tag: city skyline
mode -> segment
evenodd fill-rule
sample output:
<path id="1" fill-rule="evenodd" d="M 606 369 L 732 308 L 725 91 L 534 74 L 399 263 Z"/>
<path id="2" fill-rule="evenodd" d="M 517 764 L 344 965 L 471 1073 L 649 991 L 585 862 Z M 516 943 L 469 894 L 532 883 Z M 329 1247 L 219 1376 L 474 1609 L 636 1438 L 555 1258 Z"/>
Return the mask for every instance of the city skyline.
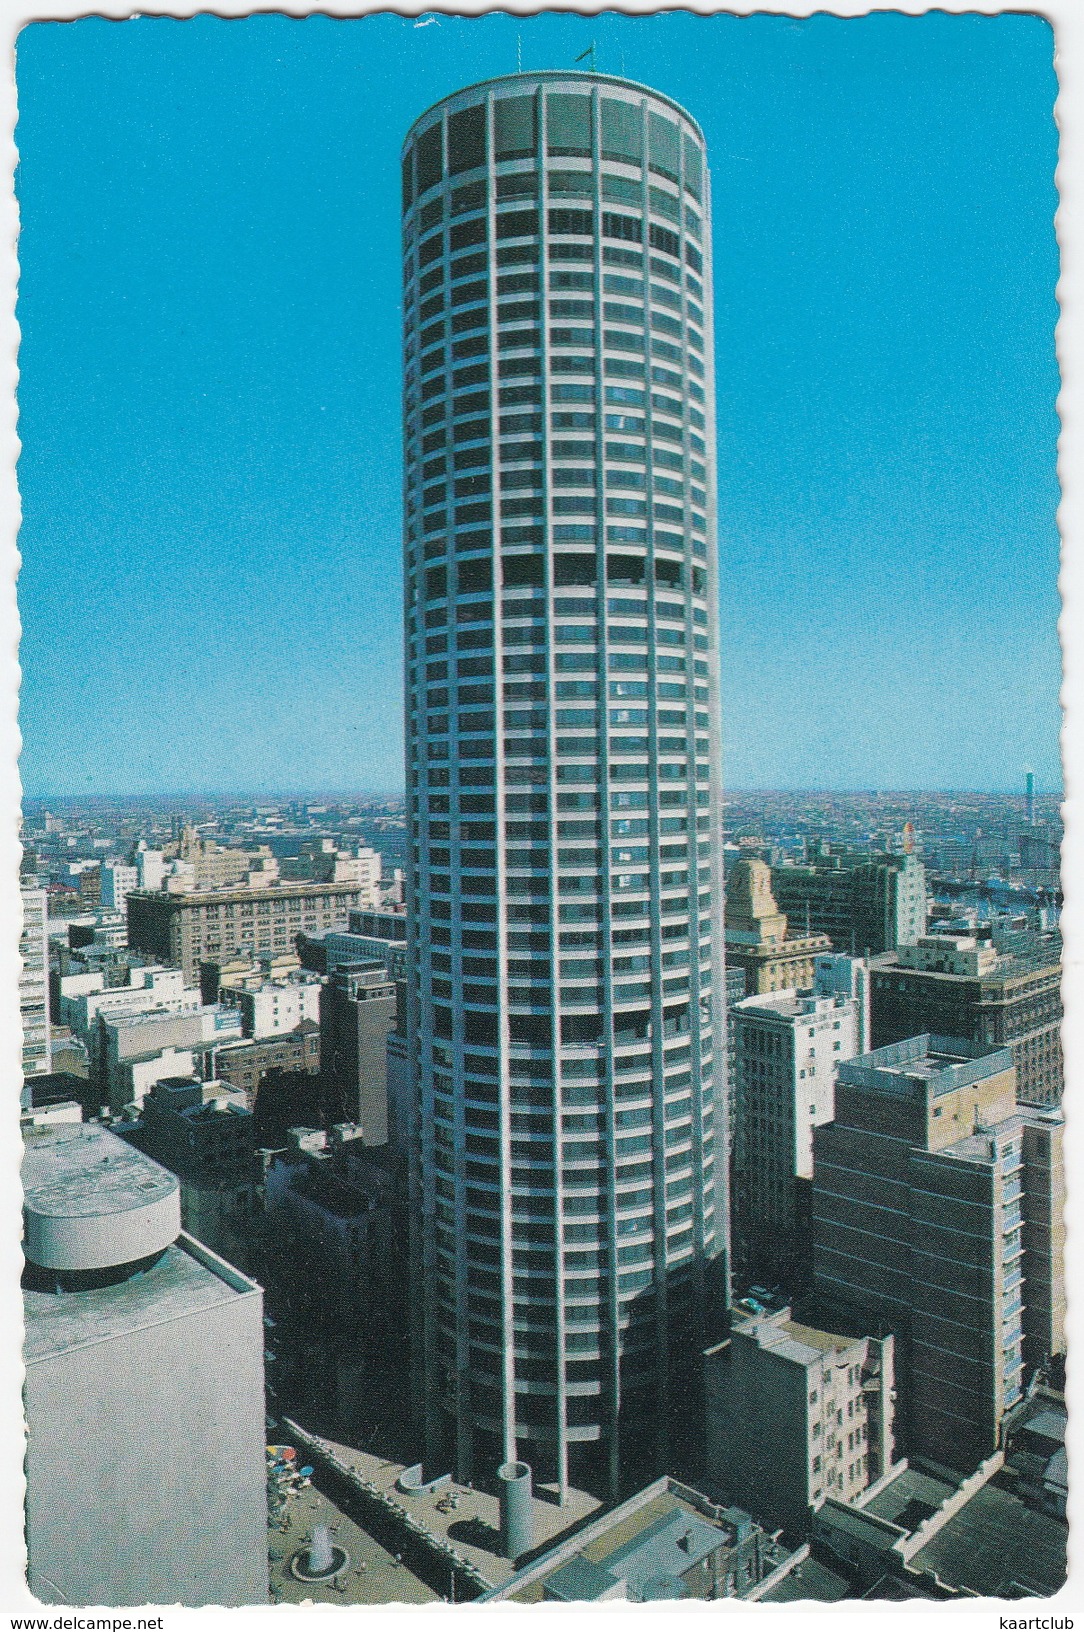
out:
<path id="1" fill-rule="evenodd" d="M 664 87 L 698 117 L 716 154 L 716 198 L 728 225 L 717 255 L 725 787 L 1017 787 L 1032 764 L 1040 790 L 1058 787 L 1053 175 L 1052 34 L 1039 18 L 879 17 L 865 18 L 445 18 L 418 34 L 409 19 L 287 21 L 34 25 L 20 38 L 22 197 L 23 773 L 30 796 L 335 785 L 401 787 L 398 460 L 392 433 L 399 406 L 396 199 L 389 183 L 403 132 L 422 107 L 459 85 L 512 68 L 519 34 L 524 68 L 562 66 L 597 38 L 599 68 Z M 805 119 L 775 120 L 778 96 L 795 96 Z M 61 184 L 57 160 L 81 155 Z"/>

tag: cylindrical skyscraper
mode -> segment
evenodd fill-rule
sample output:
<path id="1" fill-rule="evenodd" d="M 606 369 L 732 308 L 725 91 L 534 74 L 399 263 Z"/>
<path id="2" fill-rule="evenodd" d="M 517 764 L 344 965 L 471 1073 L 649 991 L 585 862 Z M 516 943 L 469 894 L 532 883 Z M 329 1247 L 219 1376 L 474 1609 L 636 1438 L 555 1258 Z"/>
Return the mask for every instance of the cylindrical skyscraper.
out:
<path id="1" fill-rule="evenodd" d="M 429 1456 L 467 1477 L 522 1458 L 541 1480 L 618 1479 L 618 1467 L 664 1471 L 669 1427 L 711 1308 L 725 1297 L 727 1231 L 720 838 L 720 768 L 709 198 L 703 136 L 693 119 L 663 95 L 601 74 L 545 72 L 491 80 L 448 97 L 417 120 L 404 145 L 405 458 L 410 954 L 409 1040 L 414 1083 L 415 1387 L 425 1402 Z"/>

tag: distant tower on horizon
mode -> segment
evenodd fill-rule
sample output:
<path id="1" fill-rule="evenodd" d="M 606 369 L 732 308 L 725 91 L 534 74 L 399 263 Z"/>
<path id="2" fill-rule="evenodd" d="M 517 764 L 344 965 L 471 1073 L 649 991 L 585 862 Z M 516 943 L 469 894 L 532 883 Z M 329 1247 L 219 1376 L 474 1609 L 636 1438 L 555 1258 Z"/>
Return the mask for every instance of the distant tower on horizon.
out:
<path id="1" fill-rule="evenodd" d="M 656 1474 L 670 1467 L 672 1414 L 692 1398 L 685 1370 L 726 1297 L 728 1228 L 710 222 L 704 137 L 691 117 L 665 96 L 624 80 L 578 71 L 527 73 L 487 81 L 447 97 L 418 118 L 403 147 L 405 553 L 409 828 L 409 1050 L 413 1075 L 414 1397 L 424 1402 L 431 1471 L 487 1477 L 499 1463 L 526 1460 L 542 1481 L 620 1484 L 639 1455 Z"/>
<path id="2" fill-rule="evenodd" d="M 1034 772 L 1029 769 L 1025 775 L 1025 821 L 1028 826 L 1035 826 L 1035 803 L 1034 799 L 1035 789 L 1035 781 Z"/>

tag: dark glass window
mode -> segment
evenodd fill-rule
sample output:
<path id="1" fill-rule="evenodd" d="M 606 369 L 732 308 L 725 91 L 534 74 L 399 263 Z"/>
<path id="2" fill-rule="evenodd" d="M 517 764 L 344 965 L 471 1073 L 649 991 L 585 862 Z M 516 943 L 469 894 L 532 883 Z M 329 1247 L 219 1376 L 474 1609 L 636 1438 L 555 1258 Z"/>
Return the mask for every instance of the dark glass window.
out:
<path id="1" fill-rule="evenodd" d="M 419 195 L 440 182 L 443 173 L 442 158 L 442 135 L 441 126 L 438 122 L 421 135 L 416 143 L 417 167 L 417 189 Z"/>
<path id="2" fill-rule="evenodd" d="M 639 205 L 641 201 L 641 184 L 633 180 L 603 173 L 602 181 L 602 194 L 604 199 L 629 204 Z"/>
<path id="3" fill-rule="evenodd" d="M 590 97 L 576 94 L 552 92 L 547 98 L 547 148 L 550 155 L 591 157 Z"/>
<path id="4" fill-rule="evenodd" d="M 402 161 L 402 206 L 404 210 L 408 209 L 413 201 L 413 157 L 412 152 L 407 152 Z"/>
<path id="5" fill-rule="evenodd" d="M 502 214 L 497 217 L 497 236 L 501 238 L 537 235 L 539 228 L 537 211 L 515 211 Z"/>
<path id="6" fill-rule="evenodd" d="M 529 197 L 537 198 L 538 183 L 536 175 L 532 173 L 518 173 L 498 177 L 496 187 L 498 200 Z"/>
<path id="7" fill-rule="evenodd" d="M 570 209 L 559 209 L 549 210 L 549 228 L 552 233 L 565 234 L 590 234 L 593 229 L 593 215 L 590 210 Z"/>
<path id="8" fill-rule="evenodd" d="M 700 149 L 687 133 L 684 137 L 685 171 L 685 186 L 699 200 L 702 193 L 702 165 Z"/>
<path id="9" fill-rule="evenodd" d="M 676 124 L 653 111 L 649 111 L 648 118 L 649 144 L 649 165 L 651 169 L 676 182 L 679 178 L 679 130 Z"/>
<path id="10" fill-rule="evenodd" d="M 451 210 L 453 215 L 462 214 L 484 208 L 486 200 L 486 186 L 484 181 L 477 181 L 459 188 L 452 193 Z"/>
<path id="11" fill-rule="evenodd" d="M 480 218 L 452 225 L 450 232 L 450 246 L 453 253 L 458 250 L 485 241 L 486 233 L 486 223 L 484 219 Z"/>
<path id="12" fill-rule="evenodd" d="M 680 257 L 680 241 L 678 235 L 654 223 L 650 223 L 650 242 L 653 247 L 676 258 Z"/>
<path id="13" fill-rule="evenodd" d="M 483 165 L 486 161 L 486 122 L 484 105 L 477 105 L 451 114 L 448 123 L 448 172 L 454 175 Z"/>
<path id="14" fill-rule="evenodd" d="M 548 182 L 550 195 L 592 197 L 594 189 L 593 178 L 589 173 L 580 171 L 566 172 L 554 171 L 549 174 Z"/>
<path id="15" fill-rule="evenodd" d="M 602 230 L 604 236 L 634 242 L 641 242 L 643 234 L 643 222 L 638 218 L 608 212 L 604 212 Z"/>
<path id="16" fill-rule="evenodd" d="M 497 161 L 536 156 L 537 150 L 536 112 L 534 98 L 529 95 L 497 99 L 494 106 L 494 138 Z"/>
<path id="17" fill-rule="evenodd" d="M 639 108 L 632 104 L 616 100 L 604 99 L 601 106 L 602 153 L 605 158 L 639 165 L 642 161 L 642 128 Z"/>

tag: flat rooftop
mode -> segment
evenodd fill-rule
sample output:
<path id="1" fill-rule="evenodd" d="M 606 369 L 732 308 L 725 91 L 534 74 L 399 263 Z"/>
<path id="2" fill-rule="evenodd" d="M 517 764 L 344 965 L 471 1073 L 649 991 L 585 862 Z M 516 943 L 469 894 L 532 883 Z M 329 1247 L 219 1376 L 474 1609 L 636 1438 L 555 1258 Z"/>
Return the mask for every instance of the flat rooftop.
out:
<path id="1" fill-rule="evenodd" d="M 763 1595 L 759 1603 L 788 1603 L 805 1601 L 834 1602 L 854 1597 L 854 1588 L 846 1578 L 814 1558 L 809 1557 L 790 1570 L 771 1590 Z"/>
<path id="2" fill-rule="evenodd" d="M 871 1500 L 862 1504 L 862 1511 L 912 1531 L 943 1504 L 954 1491 L 955 1486 L 916 1467 L 909 1465 Z"/>
<path id="3" fill-rule="evenodd" d="M 53 1293 L 27 1290 L 23 1291 L 26 1334 L 23 1354 L 28 1366 L 83 1347 L 116 1339 L 141 1329 L 184 1318 L 243 1296 L 259 1294 L 259 1286 L 223 1263 L 183 1235 L 149 1269 L 118 1284 L 81 1291 Z"/>
<path id="4" fill-rule="evenodd" d="M 839 1064 L 838 1082 L 882 1093 L 911 1097 L 930 1091 L 937 1097 L 1012 1069 L 1013 1059 L 1009 1049 L 927 1033 L 882 1047 Z"/>
<path id="5" fill-rule="evenodd" d="M 947 1585 L 966 1587 L 984 1597 L 1048 1596 L 1058 1591 L 1066 1579 L 1068 1530 L 1064 1522 L 1026 1506 L 1014 1493 L 992 1481 L 980 1490 L 911 1560 L 912 1570 L 932 1570 Z"/>
<path id="6" fill-rule="evenodd" d="M 638 1597 L 653 1580 L 680 1576 L 727 1541 L 731 1528 L 724 1517 L 721 1523 L 712 1522 L 677 1490 L 666 1489 L 608 1526 L 602 1517 L 603 1529 L 578 1548 L 572 1536 L 554 1560 L 552 1568 L 508 1595 L 511 1602 L 535 1603 L 543 1601 L 546 1585 L 578 1559 L 628 1583 L 631 1597 Z M 778 1566 L 788 1555 L 788 1549 L 763 1536 L 762 1547 L 770 1558 L 765 1573 Z M 596 1529 L 594 1523 L 585 1529 L 586 1536 Z"/>
<path id="7" fill-rule="evenodd" d="M 87 1123 L 27 1130 L 21 1172 L 24 1195 L 36 1214 L 63 1219 L 79 1217 L 98 1218 L 140 1209 L 179 1190 L 179 1180 L 171 1173 L 98 1124 Z"/>
<path id="8" fill-rule="evenodd" d="M 319 1457 L 329 1455 L 390 1498 L 431 1535 L 450 1544 L 495 1587 L 505 1584 L 515 1572 L 515 1564 L 500 1552 L 500 1498 L 486 1491 L 455 1483 L 430 1493 L 406 1494 L 397 1488 L 397 1481 L 408 1465 L 306 1431 L 298 1432 L 298 1424 L 286 1420 L 281 1431 L 319 1467 Z M 534 1547 L 543 1549 L 598 1510 L 600 1503 L 594 1496 L 572 1488 L 565 1506 L 558 1506 L 555 1495 L 546 1487 L 536 1485 L 533 1505 Z M 455 1493 L 458 1507 L 447 1513 L 438 1506 L 451 1488 Z"/>

